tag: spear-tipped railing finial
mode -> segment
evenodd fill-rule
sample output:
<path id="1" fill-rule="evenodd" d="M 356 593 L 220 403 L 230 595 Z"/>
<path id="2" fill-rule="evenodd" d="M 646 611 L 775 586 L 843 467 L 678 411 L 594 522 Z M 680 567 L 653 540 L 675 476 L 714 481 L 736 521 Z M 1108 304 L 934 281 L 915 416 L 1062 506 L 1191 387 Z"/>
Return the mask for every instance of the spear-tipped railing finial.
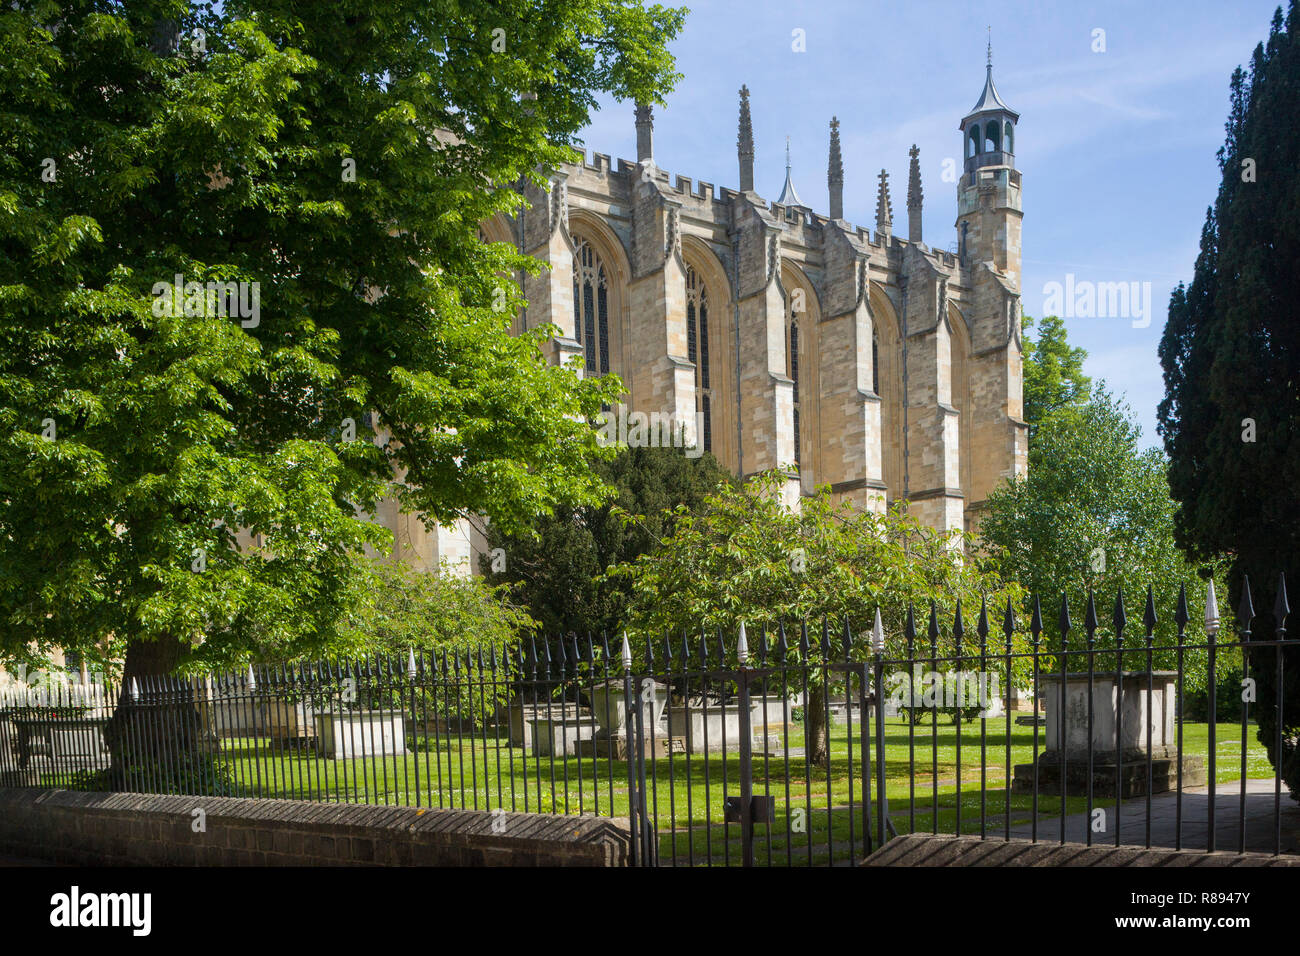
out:
<path id="1" fill-rule="evenodd" d="M 1214 637 L 1220 628 L 1220 620 L 1214 583 L 1212 578 L 1208 581 L 1204 616 L 1205 630 L 1210 637 Z"/>

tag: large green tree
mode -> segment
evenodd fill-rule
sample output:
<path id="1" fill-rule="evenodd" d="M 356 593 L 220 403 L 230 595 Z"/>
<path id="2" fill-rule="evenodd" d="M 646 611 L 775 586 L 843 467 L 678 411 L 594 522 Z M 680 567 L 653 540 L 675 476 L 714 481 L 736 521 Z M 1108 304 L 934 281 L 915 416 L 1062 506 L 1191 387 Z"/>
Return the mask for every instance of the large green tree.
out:
<path id="1" fill-rule="evenodd" d="M 1112 614 L 1116 597 L 1123 589 L 1128 622 L 1126 646 L 1141 647 L 1143 604 L 1149 587 L 1157 604 L 1156 644 L 1171 645 L 1178 632 L 1173 618 L 1180 586 L 1186 584 L 1194 622 L 1200 622 L 1205 600 L 1201 576 L 1213 573 L 1217 567 L 1187 562 L 1174 539 L 1174 509 L 1166 478 L 1167 462 L 1159 449 L 1142 448 L 1140 431 L 1126 405 L 1111 395 L 1101 383 L 1085 403 L 1045 416 L 1030 443 L 1031 465 L 1026 475 L 1015 477 L 991 494 L 980 522 L 981 543 L 1004 575 L 1038 596 L 1052 623 L 1062 594 L 1068 598 L 1076 625 L 1076 647 L 1082 646 L 1081 624 L 1089 593 L 1094 594 L 1099 619 L 1098 646 L 1114 646 Z M 1184 661 L 1193 673 L 1189 686 L 1198 690 L 1204 668 L 1203 655 L 1191 654 Z M 1137 654 L 1124 657 L 1124 667 L 1137 670 L 1146 660 Z M 1096 658 L 1099 668 L 1115 667 L 1115 658 Z M 1170 655 L 1162 655 L 1155 663 L 1168 667 L 1175 663 Z M 1194 624 L 1188 640 L 1199 643 L 1203 637 Z M 1084 667 L 1082 657 L 1070 661 Z"/>
<path id="2" fill-rule="evenodd" d="M 824 765 L 829 758 L 825 695 L 837 675 L 819 666 L 828 661 L 866 660 L 870 654 L 869 633 L 877 608 L 881 611 L 890 657 L 905 654 L 904 623 L 909 605 L 914 605 L 923 643 L 928 602 L 937 603 L 944 638 L 941 653 L 951 652 L 950 625 L 958 601 L 963 601 L 968 652 L 979 644 L 974 631 L 982 599 L 990 603 L 991 647 L 1003 647 L 999 624 L 1008 597 L 1019 607 L 1020 590 L 1005 587 L 978 556 L 964 557 L 956 537 L 922 526 L 900 506 L 883 514 L 834 504 L 828 487 L 800 500 L 799 509 L 787 508 L 778 491 L 782 478 L 769 472 L 741 487 L 726 484 L 708 496 L 699 515 L 678 508 L 672 533 L 651 550 L 615 570 L 633 583 L 629 633 L 642 654 L 647 644 L 706 634 L 711 647 L 715 633 L 725 633 L 731 651 L 741 622 L 755 645 L 763 628 L 771 641 L 780 625 L 788 628 L 791 659 L 797 659 L 801 624 L 809 624 L 811 645 L 805 661 L 811 664 L 805 731 L 809 761 Z M 846 650 L 842 638 L 846 624 L 857 638 L 854 647 Z M 826 621 L 825 648 L 820 625 Z"/>
<path id="3" fill-rule="evenodd" d="M 625 0 L 493 3 L 229 1 L 219 8 L 171 0 L 131 3 L 18 1 L 0 11 L 0 438 L 0 649 L 12 657 L 57 646 L 126 657 L 127 675 L 166 672 L 184 662 L 200 635 L 207 653 L 258 649 L 283 657 L 328 641 L 356 586 L 355 556 L 383 533 L 360 518 L 400 473 L 403 505 L 441 522 L 473 508 L 512 528 L 562 502 L 592 502 L 602 491 L 588 460 L 599 451 L 586 423 L 617 386 L 546 365 L 543 331 L 511 337 L 508 317 L 522 303 L 506 276 L 537 265 L 505 244 L 481 244 L 476 224 L 520 204 L 522 182 L 566 158 L 600 91 L 655 102 L 677 79 L 666 47 L 684 14 Z M 258 309 L 223 318 L 224 299 L 172 299 L 165 289 L 174 280 L 231 282 Z"/>
<path id="4" fill-rule="evenodd" d="M 1033 441 L 1039 427 L 1047 417 L 1080 407 L 1090 396 L 1091 381 L 1083 372 L 1083 364 L 1087 356 L 1086 350 L 1069 343 L 1065 322 L 1057 316 L 1045 316 L 1037 325 L 1037 334 L 1031 338 L 1026 334 L 1037 324 L 1031 316 L 1023 315 L 1022 322 L 1026 343 L 1023 360 L 1023 415 L 1028 426 L 1032 455 Z"/>
<path id="5" fill-rule="evenodd" d="M 546 329 L 512 337 L 508 317 L 523 303 L 509 276 L 538 265 L 508 245 L 479 242 L 478 223 L 520 205 L 522 183 L 573 155 L 571 145 L 600 92 L 656 103 L 677 79 L 667 47 L 684 14 L 627 0 L 476 2 L 229 0 L 219 7 L 171 1 L 19 0 L 0 9 L 0 462 L 0 652 L 12 659 L 58 646 L 125 660 L 125 678 L 170 672 L 197 658 L 259 653 L 286 659 L 329 644 L 358 589 L 357 555 L 384 533 L 360 517 L 386 492 L 436 522 L 474 509 L 511 528 L 566 501 L 593 502 L 603 490 L 588 461 L 601 453 L 587 420 L 619 387 L 546 365 Z M 208 297 L 187 283 L 232 283 Z"/>
<path id="6" fill-rule="evenodd" d="M 1253 637 L 1272 640 L 1281 622 L 1273 613 L 1279 573 L 1285 572 L 1294 585 L 1300 563 L 1300 307 L 1293 290 L 1300 249 L 1300 127 L 1290 119 L 1300 113 L 1300 5 L 1292 0 L 1285 21 L 1279 7 L 1266 42 L 1256 46 L 1248 71 L 1238 68 L 1231 77 L 1226 140 L 1218 155 L 1222 177 L 1215 203 L 1207 212 L 1193 278 L 1173 292 L 1160 350 L 1167 391 L 1158 411 L 1159 428 L 1171 461 L 1169 481 L 1177 505 L 1177 540 L 1194 557 L 1228 552 L 1234 559 L 1233 604 L 1239 600 L 1242 576 L 1250 575 L 1257 614 Z M 1286 652 L 1284 689 L 1276 687 L 1275 651 L 1263 648 L 1255 655 L 1261 704 L 1257 711 L 1260 739 L 1293 791 L 1300 798 L 1300 653 L 1296 647 Z M 1280 701 L 1286 713 L 1280 753 L 1277 748 L 1277 706 Z"/>
<path id="7" fill-rule="evenodd" d="M 693 460 L 674 448 L 637 447 L 624 449 L 614 460 L 596 464 L 597 471 L 613 490 L 612 497 L 601 504 L 559 508 L 534 524 L 531 534 L 509 534 L 494 526 L 489 529 L 489 546 L 501 552 L 482 555 L 481 566 L 490 581 L 515 585 L 512 592 L 550 635 L 615 633 L 624 627 L 633 586 L 626 578 L 605 576 L 610 567 L 637 559 L 672 533 L 677 508 L 698 514 L 707 495 L 731 478 L 709 453 Z"/>

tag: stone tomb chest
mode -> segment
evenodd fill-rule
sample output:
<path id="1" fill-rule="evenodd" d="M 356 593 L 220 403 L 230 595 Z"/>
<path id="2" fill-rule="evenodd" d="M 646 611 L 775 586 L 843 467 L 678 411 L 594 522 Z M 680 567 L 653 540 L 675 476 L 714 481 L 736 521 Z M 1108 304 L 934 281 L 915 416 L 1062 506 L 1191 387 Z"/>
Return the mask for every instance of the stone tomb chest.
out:
<path id="1" fill-rule="evenodd" d="M 1092 791 L 1095 797 L 1115 796 L 1117 778 L 1121 780 L 1120 792 L 1124 798 L 1146 794 L 1148 785 L 1148 754 L 1151 758 L 1150 789 L 1154 794 L 1178 787 L 1179 758 L 1175 715 L 1177 673 L 1172 671 L 1135 672 L 1077 673 L 1039 675 L 1039 685 L 1046 709 L 1046 726 L 1038 741 L 1043 749 L 1036 763 L 1016 766 L 1012 790 L 1021 793 L 1033 792 L 1035 771 L 1040 794 L 1060 795 L 1063 775 L 1069 795 L 1087 794 L 1089 787 L 1089 757 L 1092 763 Z M 1199 756 L 1181 758 L 1183 787 L 1200 785 L 1205 781 L 1204 762 Z"/>

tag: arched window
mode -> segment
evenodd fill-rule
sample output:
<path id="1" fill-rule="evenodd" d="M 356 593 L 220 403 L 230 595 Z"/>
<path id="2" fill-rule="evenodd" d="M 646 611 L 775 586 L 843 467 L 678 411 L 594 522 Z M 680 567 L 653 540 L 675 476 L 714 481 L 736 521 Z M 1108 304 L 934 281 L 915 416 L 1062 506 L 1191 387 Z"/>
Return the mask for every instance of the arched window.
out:
<path id="1" fill-rule="evenodd" d="M 986 124 L 984 152 L 996 152 L 1000 150 L 1001 136 L 999 123 L 995 120 L 991 120 Z"/>
<path id="2" fill-rule="evenodd" d="M 1006 121 L 1004 125 L 1004 135 L 1005 151 L 1014 155 L 1014 132 L 1013 127 L 1010 121 Z"/>
<path id="3" fill-rule="evenodd" d="M 702 418 L 702 433 L 703 451 L 712 452 L 711 418 L 712 392 L 710 370 L 709 307 L 706 287 L 693 268 L 688 266 L 686 275 L 687 309 L 688 358 L 695 366 L 695 385 L 697 412 Z"/>
<path id="4" fill-rule="evenodd" d="M 609 373 L 609 294 L 607 273 L 604 265 L 587 240 L 575 237 L 574 278 L 574 306 L 575 334 L 584 351 L 585 367 L 587 373 L 603 375 Z"/>
<path id="5" fill-rule="evenodd" d="M 967 158 L 973 158 L 979 151 L 979 124 L 974 124 L 971 129 L 967 142 L 967 147 L 966 154 Z"/>
<path id="6" fill-rule="evenodd" d="M 800 384 L 800 361 L 798 317 L 792 308 L 789 315 L 788 350 L 788 373 L 793 383 L 793 419 L 795 464 L 799 464 L 801 459 Z"/>
<path id="7" fill-rule="evenodd" d="M 879 336 L 873 327 L 872 338 L 872 390 L 876 395 L 880 395 L 879 380 Z"/>

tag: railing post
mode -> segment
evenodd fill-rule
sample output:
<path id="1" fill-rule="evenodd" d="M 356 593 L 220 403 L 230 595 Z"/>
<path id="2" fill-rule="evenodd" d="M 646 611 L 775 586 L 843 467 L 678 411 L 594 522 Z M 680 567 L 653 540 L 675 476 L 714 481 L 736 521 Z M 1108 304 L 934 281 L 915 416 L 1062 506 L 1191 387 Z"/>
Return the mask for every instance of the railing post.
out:
<path id="1" fill-rule="evenodd" d="M 644 723 L 642 691 L 648 692 L 652 714 L 656 698 L 653 677 L 648 677 L 640 686 L 634 683 L 635 707 L 635 764 L 638 781 L 638 804 L 639 808 L 642 844 L 642 852 L 641 861 L 643 866 L 657 866 L 657 850 L 654 837 L 654 827 L 650 821 L 645 752 L 648 735 Z"/>
<path id="2" fill-rule="evenodd" d="M 740 817 L 742 845 L 742 867 L 752 867 L 754 863 L 753 845 L 754 833 L 752 763 L 752 725 L 750 709 L 751 699 L 747 641 L 743 621 L 740 626 L 737 649 L 738 671 L 738 696 L 740 737 L 739 748 L 740 770 Z"/>
<path id="3" fill-rule="evenodd" d="M 879 608 L 877 607 L 872 632 L 872 638 L 876 744 L 875 765 L 877 794 L 876 806 L 878 845 L 883 846 L 887 840 L 886 833 L 888 810 L 886 790 L 884 719 L 885 713 L 884 668 L 883 660 L 884 646 L 883 627 Z M 867 712 L 864 706 L 863 713 Z"/>
<path id="4" fill-rule="evenodd" d="M 1286 650 L 1287 630 L 1286 624 L 1290 609 L 1286 588 L 1285 572 L 1279 572 L 1278 590 L 1273 610 L 1276 639 L 1276 687 L 1274 704 L 1276 711 L 1274 762 L 1275 772 L 1274 807 L 1275 855 L 1281 855 L 1281 793 L 1283 757 L 1283 729 L 1285 717 L 1284 704 L 1285 677 L 1284 664 Z"/>
<path id="5" fill-rule="evenodd" d="M 638 842 L 642 839 L 638 808 L 639 796 L 634 762 L 632 756 L 632 748 L 639 742 L 635 740 L 635 721 L 633 715 L 636 702 L 636 696 L 631 674 L 632 658 L 626 632 L 623 637 L 621 656 L 624 680 L 624 725 L 626 745 L 627 777 L 629 800 L 629 821 L 632 833 L 631 852 L 631 866 L 640 865 L 642 855 L 638 850 Z M 614 758 L 615 739 L 611 738 L 609 742 L 610 751 L 609 758 L 612 762 Z"/>
<path id="6" fill-rule="evenodd" d="M 1207 685 L 1208 709 L 1208 755 L 1209 759 L 1208 784 L 1208 827 L 1206 853 L 1214 852 L 1216 848 L 1216 818 L 1217 804 L 1216 785 L 1217 763 L 1217 740 L 1216 730 L 1217 722 L 1216 699 L 1217 695 L 1216 654 L 1216 639 L 1220 624 L 1213 578 L 1208 583 L 1204 617 L 1208 643 L 1208 662 Z M 1241 786 L 1246 787 L 1243 779 Z"/>
<path id="7" fill-rule="evenodd" d="M 417 807 L 422 806 L 422 798 L 420 784 L 420 752 L 416 745 L 419 733 L 417 694 L 418 690 L 417 664 L 412 646 L 408 651 L 407 670 L 407 675 L 411 688 L 411 734 Z M 403 740 L 401 749 L 404 749 L 405 742 Z"/>

